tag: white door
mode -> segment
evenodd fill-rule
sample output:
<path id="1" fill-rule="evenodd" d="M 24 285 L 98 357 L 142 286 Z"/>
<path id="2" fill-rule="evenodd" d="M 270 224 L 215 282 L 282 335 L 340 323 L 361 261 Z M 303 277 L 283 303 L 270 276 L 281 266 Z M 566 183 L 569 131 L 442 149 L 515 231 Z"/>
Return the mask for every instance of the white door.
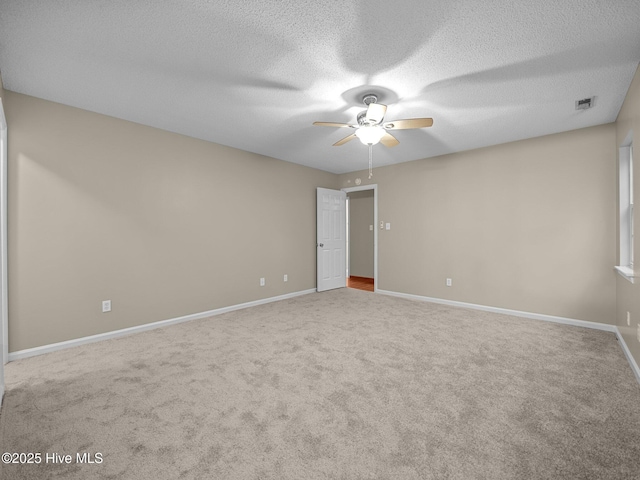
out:
<path id="1" fill-rule="evenodd" d="M 321 188 L 317 188 L 317 292 L 338 288 L 346 287 L 346 192 Z"/>

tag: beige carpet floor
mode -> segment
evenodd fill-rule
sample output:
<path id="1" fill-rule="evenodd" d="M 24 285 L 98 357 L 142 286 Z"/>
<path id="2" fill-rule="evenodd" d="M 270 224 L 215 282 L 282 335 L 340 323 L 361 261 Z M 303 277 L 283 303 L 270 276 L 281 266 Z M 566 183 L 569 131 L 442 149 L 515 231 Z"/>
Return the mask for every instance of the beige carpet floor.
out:
<path id="1" fill-rule="evenodd" d="M 383 296 L 349 288 L 296 298 L 18 361 L 7 364 L 7 390 L 0 420 L 1 452 L 40 452 L 44 457 L 39 465 L 2 465 L 0 477 L 7 480 L 30 479 L 341 479 L 617 479 L 640 479 L 640 388 L 613 333 Z M 45 463 L 44 454 L 73 455 L 71 464 Z M 101 455 L 102 463 L 80 464 L 78 454 Z"/>

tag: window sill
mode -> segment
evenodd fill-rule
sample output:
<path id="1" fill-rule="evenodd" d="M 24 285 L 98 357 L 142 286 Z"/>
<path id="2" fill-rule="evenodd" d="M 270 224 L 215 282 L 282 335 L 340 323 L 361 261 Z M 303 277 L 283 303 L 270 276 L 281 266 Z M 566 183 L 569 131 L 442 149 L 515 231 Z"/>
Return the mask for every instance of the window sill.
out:
<path id="1" fill-rule="evenodd" d="M 624 278 L 632 283 L 635 283 L 633 279 L 640 277 L 640 274 L 639 274 L 630 268 L 626 266 L 615 266 L 614 268 L 618 274 L 622 276 Z"/>

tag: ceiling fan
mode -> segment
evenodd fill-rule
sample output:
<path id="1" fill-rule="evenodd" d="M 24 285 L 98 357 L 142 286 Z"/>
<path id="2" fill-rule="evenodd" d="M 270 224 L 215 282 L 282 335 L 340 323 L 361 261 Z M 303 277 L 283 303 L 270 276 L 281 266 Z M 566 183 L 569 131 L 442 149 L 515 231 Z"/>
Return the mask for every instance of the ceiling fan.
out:
<path id="1" fill-rule="evenodd" d="M 377 103 L 378 97 L 374 94 L 368 94 L 363 97 L 363 103 L 367 106 L 367 110 L 360 113 L 357 117 L 357 124 L 350 124 L 330 122 L 314 122 L 313 125 L 320 126 L 347 128 L 356 129 L 355 133 L 351 134 L 332 145 L 335 146 L 341 146 L 353 139 L 358 137 L 363 144 L 371 146 L 376 144 L 381 143 L 387 147 L 392 147 L 398 145 L 399 141 L 387 131 L 391 130 L 412 129 L 430 127 L 433 125 L 433 118 L 421 118 L 405 119 L 383 122 L 384 116 L 388 106 Z"/>

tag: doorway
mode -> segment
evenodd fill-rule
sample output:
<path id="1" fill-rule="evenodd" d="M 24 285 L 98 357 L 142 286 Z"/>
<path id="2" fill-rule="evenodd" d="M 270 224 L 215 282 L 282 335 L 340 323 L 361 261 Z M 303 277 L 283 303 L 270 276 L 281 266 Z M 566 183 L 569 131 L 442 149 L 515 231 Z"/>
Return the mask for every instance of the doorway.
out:
<path id="1" fill-rule="evenodd" d="M 377 185 L 368 185 L 366 186 L 342 189 L 347 193 L 347 263 L 346 267 L 347 275 L 347 287 L 371 292 L 376 291 L 377 267 Z"/>

